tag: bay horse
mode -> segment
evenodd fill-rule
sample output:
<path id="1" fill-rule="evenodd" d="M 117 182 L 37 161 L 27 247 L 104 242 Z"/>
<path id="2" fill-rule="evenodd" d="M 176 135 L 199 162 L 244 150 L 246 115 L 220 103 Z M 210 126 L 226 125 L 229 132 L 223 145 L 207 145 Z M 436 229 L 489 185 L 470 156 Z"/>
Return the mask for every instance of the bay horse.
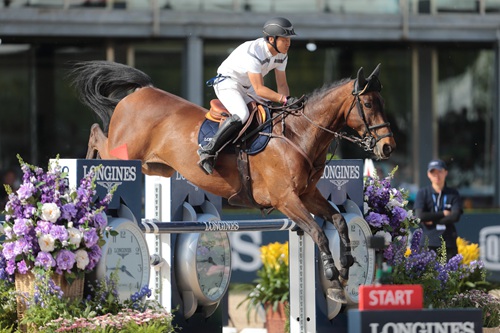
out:
<path id="1" fill-rule="evenodd" d="M 300 110 L 284 110 L 281 116 L 274 119 L 271 138 L 267 146 L 262 152 L 247 157 L 251 174 L 251 188 L 254 201 L 260 208 L 275 208 L 295 222 L 296 226 L 311 236 L 318 247 L 325 276 L 329 282 L 327 296 L 336 301 L 346 303 L 344 288 L 347 282 L 349 267 L 354 264 L 346 222 L 341 213 L 332 207 L 316 187 L 325 167 L 330 144 L 335 139 L 346 138 L 357 143 L 373 153 L 377 159 L 387 159 L 396 146 L 389 124 L 383 111 L 384 103 L 380 93 L 381 87 L 378 77 L 380 68 L 380 63 L 369 77 L 365 78 L 362 67 L 358 72 L 357 79 L 345 79 L 317 90 L 306 96 L 306 101 Z M 71 71 L 72 81 L 83 103 L 95 112 L 102 120 L 104 132 L 97 123 L 92 125 L 88 145 L 87 158 L 117 159 L 111 152 L 118 147 L 126 148 L 126 158 L 141 160 L 143 174 L 171 177 L 176 170 L 191 183 L 218 196 L 228 198 L 238 192 L 243 185 L 238 171 L 236 154 L 223 152 L 219 154 L 213 175 L 206 175 L 198 165 L 198 132 L 208 110 L 179 97 L 154 87 L 149 76 L 141 71 L 126 65 L 104 61 L 78 62 Z M 311 214 L 333 223 L 340 235 L 340 270 L 336 268 L 326 235 Z M 358 132 L 359 137 L 352 137 L 339 132 L 345 124 Z"/>

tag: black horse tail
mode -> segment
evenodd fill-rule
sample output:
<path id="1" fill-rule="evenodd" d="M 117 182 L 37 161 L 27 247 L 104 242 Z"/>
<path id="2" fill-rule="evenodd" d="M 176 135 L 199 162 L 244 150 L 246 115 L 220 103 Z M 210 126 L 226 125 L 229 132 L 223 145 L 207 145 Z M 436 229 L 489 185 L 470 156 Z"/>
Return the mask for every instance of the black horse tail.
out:
<path id="1" fill-rule="evenodd" d="M 138 88 L 149 86 L 153 86 L 151 78 L 143 72 L 130 66 L 108 61 L 90 61 L 75 63 L 69 74 L 72 84 L 75 88 L 82 103 L 87 106 L 97 114 L 102 121 L 105 133 L 107 133 L 111 117 L 116 106 L 120 100 Z"/>

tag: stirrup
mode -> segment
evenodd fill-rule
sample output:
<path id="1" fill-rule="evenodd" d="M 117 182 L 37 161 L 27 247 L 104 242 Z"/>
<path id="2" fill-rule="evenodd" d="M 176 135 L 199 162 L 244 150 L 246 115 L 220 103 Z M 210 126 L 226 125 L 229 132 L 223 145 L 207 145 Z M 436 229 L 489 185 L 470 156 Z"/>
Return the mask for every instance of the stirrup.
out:
<path id="1" fill-rule="evenodd" d="M 203 150 L 201 147 L 198 151 L 198 155 L 200 156 L 200 160 L 198 164 L 203 171 L 208 175 L 214 174 L 213 173 L 213 168 L 214 170 L 216 156 L 215 155 L 211 155 Z"/>
<path id="2" fill-rule="evenodd" d="M 215 162 L 213 159 L 207 158 L 208 159 L 200 160 L 198 163 L 198 164 L 203 171 L 208 175 L 214 174 L 213 173 L 213 171 Z M 210 161 L 211 160 L 213 161 Z"/>

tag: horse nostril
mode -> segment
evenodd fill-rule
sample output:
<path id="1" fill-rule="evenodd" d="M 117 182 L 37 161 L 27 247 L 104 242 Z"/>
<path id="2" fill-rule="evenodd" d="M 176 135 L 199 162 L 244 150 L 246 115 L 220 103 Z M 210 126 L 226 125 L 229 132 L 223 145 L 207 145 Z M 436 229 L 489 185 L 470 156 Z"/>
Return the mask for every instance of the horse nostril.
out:
<path id="1" fill-rule="evenodd" d="M 384 144 L 383 147 L 383 154 L 388 157 L 392 152 L 393 150 L 391 146 L 387 144 Z"/>

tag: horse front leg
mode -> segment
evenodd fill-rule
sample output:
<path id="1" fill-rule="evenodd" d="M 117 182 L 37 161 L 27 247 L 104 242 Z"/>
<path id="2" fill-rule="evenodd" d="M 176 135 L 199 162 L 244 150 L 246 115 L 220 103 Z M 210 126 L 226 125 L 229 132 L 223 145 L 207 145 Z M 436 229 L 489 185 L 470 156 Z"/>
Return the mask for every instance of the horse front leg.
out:
<path id="1" fill-rule="evenodd" d="M 334 209 L 334 208 L 323 196 L 319 190 L 316 187 L 314 192 L 302 196 L 301 198 L 306 208 L 314 215 L 332 223 L 335 227 L 340 237 L 340 260 L 341 268 L 339 273 L 341 282 L 344 287 L 347 285 L 349 274 L 349 268 L 353 265 L 355 261 L 352 255 L 347 223 L 341 213 Z"/>
<path id="2" fill-rule="evenodd" d="M 286 204 L 276 208 L 286 215 L 296 223 L 298 227 L 308 234 L 319 248 L 321 262 L 326 279 L 330 281 L 330 284 L 327 291 L 327 296 L 333 300 L 342 303 L 346 303 L 346 299 L 341 280 L 339 278 L 339 272 L 334 262 L 332 254 L 329 247 L 329 242 L 323 230 L 322 230 L 301 201 L 297 196 L 292 195 L 284 201 Z"/>
<path id="3" fill-rule="evenodd" d="M 91 126 L 88 144 L 88 148 L 86 156 L 87 159 L 92 159 L 100 157 L 103 158 L 107 158 L 107 144 L 107 137 L 101 129 L 98 123 L 96 123 Z"/>

